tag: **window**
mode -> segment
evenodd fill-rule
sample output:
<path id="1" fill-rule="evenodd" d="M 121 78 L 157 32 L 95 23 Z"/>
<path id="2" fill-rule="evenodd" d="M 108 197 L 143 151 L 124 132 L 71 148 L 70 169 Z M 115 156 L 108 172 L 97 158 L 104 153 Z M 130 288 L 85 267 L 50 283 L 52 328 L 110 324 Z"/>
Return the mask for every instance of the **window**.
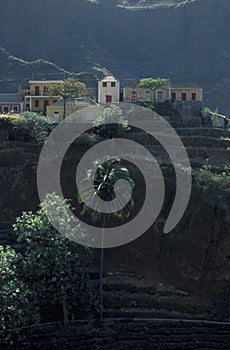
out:
<path id="1" fill-rule="evenodd" d="M 157 100 L 162 101 L 163 101 L 163 91 L 157 91 Z"/>
<path id="2" fill-rule="evenodd" d="M 38 108 L 39 106 L 39 100 L 35 100 L 35 107 Z"/>
<path id="3" fill-rule="evenodd" d="M 103 82 L 102 85 L 103 87 L 107 87 L 107 82 Z"/>
<path id="4" fill-rule="evenodd" d="M 9 106 L 4 106 L 3 109 L 4 114 L 5 113 L 9 113 Z"/>
<path id="5" fill-rule="evenodd" d="M 171 97 L 174 102 L 176 99 L 176 93 L 174 92 L 172 92 Z"/>
<path id="6" fill-rule="evenodd" d="M 13 106 L 13 110 L 14 112 L 18 112 L 18 106 Z"/>
<path id="7" fill-rule="evenodd" d="M 116 87 L 116 82 L 111 82 L 111 87 Z"/>
<path id="8" fill-rule="evenodd" d="M 149 95 L 150 93 L 150 91 L 149 90 L 145 90 L 145 94 Z"/>
<path id="9" fill-rule="evenodd" d="M 186 101 L 186 97 L 187 99 L 186 94 L 187 93 L 182 93 L 181 96 L 182 101 Z"/>
<path id="10" fill-rule="evenodd" d="M 44 86 L 44 92 L 48 92 L 48 87 L 46 86 Z"/>
<path id="11" fill-rule="evenodd" d="M 59 112 L 54 112 L 54 118 L 53 119 L 54 123 L 58 123 L 59 121 Z"/>
<path id="12" fill-rule="evenodd" d="M 26 111 L 29 111 L 30 109 L 30 105 L 28 104 L 26 104 Z"/>
<path id="13" fill-rule="evenodd" d="M 196 93 L 192 93 L 192 100 L 195 101 L 196 99 Z"/>

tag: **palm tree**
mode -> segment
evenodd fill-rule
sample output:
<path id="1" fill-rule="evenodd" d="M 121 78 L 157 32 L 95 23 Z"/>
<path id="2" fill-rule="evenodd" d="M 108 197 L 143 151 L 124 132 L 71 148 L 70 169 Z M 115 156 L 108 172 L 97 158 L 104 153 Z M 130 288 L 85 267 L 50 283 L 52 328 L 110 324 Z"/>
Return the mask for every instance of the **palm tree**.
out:
<path id="1" fill-rule="evenodd" d="M 93 169 L 89 170 L 85 179 L 81 183 L 81 185 L 91 203 L 93 203 L 98 195 L 100 199 L 101 199 L 107 202 L 114 200 L 114 207 L 118 204 L 124 204 L 123 208 L 110 214 L 103 213 L 93 210 L 87 206 L 81 198 L 79 198 L 79 202 L 84 206 L 81 213 L 83 215 L 87 212 L 89 212 L 93 221 L 102 220 L 101 250 L 100 269 L 100 319 L 103 320 L 103 286 L 102 282 L 103 274 L 104 252 L 103 244 L 104 242 L 104 235 L 106 223 L 106 219 L 112 216 L 122 221 L 128 218 L 134 205 L 134 201 L 132 197 L 127 204 L 128 196 L 122 187 L 116 189 L 116 194 L 115 196 L 114 187 L 115 183 L 120 179 L 128 181 L 132 189 L 135 187 L 135 183 L 130 175 L 129 170 L 121 165 L 121 159 L 117 157 L 113 157 L 111 158 L 107 158 L 103 163 L 97 159 L 93 165 Z M 94 181 L 94 189 L 92 190 L 90 186 L 93 177 Z"/>

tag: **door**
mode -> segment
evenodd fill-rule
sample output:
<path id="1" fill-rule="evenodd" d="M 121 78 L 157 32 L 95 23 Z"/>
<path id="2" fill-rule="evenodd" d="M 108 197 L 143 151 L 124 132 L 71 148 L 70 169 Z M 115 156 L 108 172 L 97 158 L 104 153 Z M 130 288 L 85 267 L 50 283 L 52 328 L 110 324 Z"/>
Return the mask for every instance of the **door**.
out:
<path id="1" fill-rule="evenodd" d="M 163 91 L 157 91 L 157 100 L 159 101 L 163 101 Z"/>
<path id="2" fill-rule="evenodd" d="M 112 101 L 112 96 L 110 95 L 106 95 L 106 103 L 111 103 Z"/>

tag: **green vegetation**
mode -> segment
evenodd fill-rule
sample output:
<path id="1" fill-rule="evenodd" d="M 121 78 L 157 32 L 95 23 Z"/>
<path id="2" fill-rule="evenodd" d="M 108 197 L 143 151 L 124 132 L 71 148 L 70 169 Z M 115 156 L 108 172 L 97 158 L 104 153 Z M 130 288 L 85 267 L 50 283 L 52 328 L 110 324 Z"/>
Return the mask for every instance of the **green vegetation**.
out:
<path id="1" fill-rule="evenodd" d="M 49 94 L 53 96 L 58 96 L 58 95 L 62 97 L 64 101 L 64 110 L 63 117 L 65 120 L 66 114 L 66 107 L 67 99 L 70 98 L 75 98 L 87 95 L 87 91 L 86 86 L 84 83 L 80 82 L 74 78 L 70 78 L 66 80 L 61 84 L 59 84 L 55 85 L 49 89 Z"/>
<path id="2" fill-rule="evenodd" d="M 169 81 L 168 79 L 158 78 L 144 78 L 140 80 L 139 87 L 148 89 L 152 91 L 154 95 L 153 102 L 156 102 L 156 93 L 157 89 L 161 88 L 167 85 L 168 85 Z"/>
<path id="3" fill-rule="evenodd" d="M 42 144 L 47 138 L 52 126 L 50 121 L 45 117 L 39 114 L 32 112 L 25 112 L 19 115 L 14 115 L 6 114 L 0 115 L 0 127 L 9 131 L 10 139 L 18 141 L 28 141 L 37 143 Z"/>
<path id="4" fill-rule="evenodd" d="M 123 115 L 122 111 L 119 107 L 115 105 L 111 105 L 110 107 L 104 109 L 101 116 L 98 117 L 94 122 L 94 129 L 97 135 L 107 138 L 118 137 L 124 135 L 128 130 L 129 132 L 128 122 Z"/>
<path id="5" fill-rule="evenodd" d="M 1 278 L 0 289 L 0 336 L 2 345 L 7 343 L 10 344 L 12 340 L 10 331 L 15 330 L 20 327 L 33 323 L 37 323 L 39 319 L 38 310 L 33 300 L 33 294 L 26 283 L 19 277 L 18 268 L 19 258 L 15 251 L 9 247 L 5 248 L 5 249 L 0 245 L 0 274 Z"/>
<path id="6" fill-rule="evenodd" d="M 204 198 L 208 200 L 213 200 L 218 203 L 226 201 L 229 203 L 230 197 L 230 168 L 227 166 L 219 172 L 213 172 L 210 166 L 205 166 L 200 169 L 193 172 L 194 178 L 196 184 L 201 187 L 204 194 Z"/>
<path id="7" fill-rule="evenodd" d="M 67 210 L 65 208 L 66 204 L 70 209 L 70 204 L 66 201 L 60 199 L 56 194 L 49 194 L 46 198 L 36 213 L 29 212 L 25 212 L 18 218 L 14 227 L 18 237 L 18 241 L 25 244 L 25 250 L 22 255 L 22 277 L 29 281 L 30 287 L 37 300 L 48 299 L 53 303 L 62 305 L 64 323 L 67 323 L 69 319 L 69 312 L 74 318 L 74 309 L 78 304 L 83 305 L 85 309 L 90 308 L 93 303 L 90 286 L 88 285 L 87 278 L 86 269 L 91 260 L 91 249 L 76 244 L 57 231 L 50 223 L 46 215 L 48 211 L 59 220 L 59 224 L 68 229 L 69 218 Z M 72 231 L 72 235 L 81 235 L 85 234 L 78 224 Z"/>
<path id="8" fill-rule="evenodd" d="M 114 187 L 117 181 L 121 179 L 128 181 L 132 189 L 136 186 L 127 168 L 121 165 L 121 159 L 117 157 L 108 158 L 103 161 L 97 160 L 94 163 L 94 167 L 87 172 L 86 178 L 82 181 L 81 186 L 92 204 L 97 196 L 104 201 L 108 202 L 114 199 L 114 203 L 124 203 L 124 207 L 118 212 L 113 210 L 112 214 L 107 214 L 107 218 L 111 216 L 123 220 L 129 217 L 134 204 L 133 197 L 129 200 L 128 204 L 126 204 L 128 200 L 126 192 L 120 187 L 117 188 L 117 193 L 114 192 Z M 104 240 L 104 233 L 106 222 L 106 215 L 100 212 L 94 210 L 87 206 L 82 198 L 78 198 L 83 207 L 81 214 L 83 215 L 88 211 L 94 221 L 102 219 L 103 222 L 102 227 L 102 247 Z M 103 319 L 103 288 L 102 283 L 104 255 L 104 248 L 101 249 L 100 274 L 100 318 Z M 93 179 L 94 180 L 95 188 L 93 192 L 91 189 L 91 185 Z"/>
<path id="9" fill-rule="evenodd" d="M 68 208 L 73 209 L 68 201 L 60 199 L 56 194 L 49 194 L 40 206 L 39 210 L 35 213 L 25 212 L 18 218 L 14 226 L 21 248 L 20 253 L 16 253 L 13 249 L 0 247 L 0 273 L 1 277 L 0 292 L 0 335 L 3 342 L 9 346 L 18 332 L 20 333 L 21 327 L 29 325 L 36 325 L 39 321 L 46 322 L 43 315 L 47 305 L 54 304 L 58 314 L 62 310 L 64 324 L 68 323 L 69 319 L 83 318 L 97 311 L 97 294 L 91 283 L 87 272 L 92 259 L 92 249 L 76 244 L 57 231 L 50 223 L 47 217 L 47 213 L 56 217 L 60 224 L 70 231 Z M 86 235 L 78 223 L 71 231 L 72 235 Z M 52 315 L 50 320 L 56 320 L 60 316 Z"/>
<path id="10" fill-rule="evenodd" d="M 208 119 L 213 122 L 216 118 L 218 114 L 218 110 L 216 108 L 215 112 L 212 112 L 208 107 L 204 107 L 202 111 L 202 113 L 201 111 L 203 117 Z"/>

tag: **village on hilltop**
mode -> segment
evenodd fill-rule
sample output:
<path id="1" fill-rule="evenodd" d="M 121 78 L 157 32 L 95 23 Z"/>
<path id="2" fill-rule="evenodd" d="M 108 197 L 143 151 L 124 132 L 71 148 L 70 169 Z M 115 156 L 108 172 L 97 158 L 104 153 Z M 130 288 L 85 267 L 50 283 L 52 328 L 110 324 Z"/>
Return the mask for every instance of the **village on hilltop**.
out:
<path id="1" fill-rule="evenodd" d="M 144 101 L 150 101 L 154 99 L 159 103 L 167 101 L 174 103 L 174 107 L 179 111 L 182 109 L 184 114 L 195 116 L 200 115 L 202 109 L 203 91 L 201 87 L 172 86 L 170 82 L 163 86 L 153 91 L 144 87 L 139 87 L 139 79 L 128 79 L 124 81 L 122 86 L 120 81 L 112 75 L 107 75 L 102 79 L 97 81 L 97 86 L 93 85 L 87 84 L 87 95 L 76 98 L 68 99 L 66 105 L 66 117 L 80 109 L 98 104 L 119 103 L 119 102 L 143 104 Z M 25 111 L 30 111 L 40 113 L 44 115 L 55 122 L 60 122 L 63 118 L 63 107 L 64 103 L 63 98 L 59 95 L 50 95 L 50 89 L 55 85 L 63 84 L 64 80 L 29 80 L 27 88 L 19 88 L 18 93 L 0 93 L 0 113 L 4 114 L 13 113 L 21 113 Z M 89 120 L 93 118 L 91 114 L 85 117 Z"/>

